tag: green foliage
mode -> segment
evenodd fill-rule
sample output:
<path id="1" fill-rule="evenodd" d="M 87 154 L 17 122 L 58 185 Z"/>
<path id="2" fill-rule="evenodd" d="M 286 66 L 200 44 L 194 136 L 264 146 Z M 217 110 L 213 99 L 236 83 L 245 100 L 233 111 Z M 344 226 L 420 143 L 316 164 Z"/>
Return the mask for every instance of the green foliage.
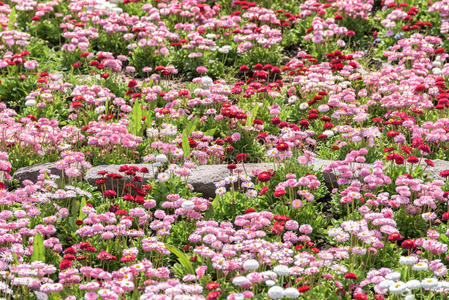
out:
<path id="1" fill-rule="evenodd" d="M 45 248 L 43 243 L 43 239 L 40 233 L 38 232 L 37 232 L 33 240 L 33 252 L 31 257 L 31 261 L 38 261 L 45 262 Z"/>

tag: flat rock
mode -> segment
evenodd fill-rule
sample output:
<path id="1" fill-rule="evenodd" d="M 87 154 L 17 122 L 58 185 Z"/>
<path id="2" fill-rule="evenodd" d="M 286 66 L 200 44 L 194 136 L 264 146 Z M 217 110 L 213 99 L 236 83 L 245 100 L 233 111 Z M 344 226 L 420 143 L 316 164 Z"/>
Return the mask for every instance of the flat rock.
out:
<path id="1" fill-rule="evenodd" d="M 41 164 L 36 164 L 28 167 L 24 167 L 19 169 L 14 173 L 13 178 L 18 180 L 20 184 L 25 180 L 29 180 L 33 182 L 33 183 L 36 182 L 41 170 L 45 169 L 49 169 L 51 172 L 51 174 L 60 176 L 62 175 L 62 171 L 56 168 L 56 164 L 54 163 L 43 163 Z"/>
<path id="2" fill-rule="evenodd" d="M 214 198 L 216 189 L 215 184 L 216 183 L 223 180 L 230 175 L 230 171 L 227 169 L 227 165 L 201 165 L 196 169 L 192 170 L 192 174 L 188 178 L 187 182 L 192 185 L 195 191 L 201 193 L 204 197 L 208 198 L 209 197 Z"/>

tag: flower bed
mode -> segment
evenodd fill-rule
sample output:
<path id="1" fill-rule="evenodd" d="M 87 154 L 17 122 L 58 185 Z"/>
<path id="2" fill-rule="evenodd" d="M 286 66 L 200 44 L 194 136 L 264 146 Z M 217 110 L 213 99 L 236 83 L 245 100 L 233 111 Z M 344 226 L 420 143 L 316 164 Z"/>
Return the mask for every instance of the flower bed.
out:
<path id="1" fill-rule="evenodd" d="M 446 299 L 448 294 L 449 145 L 448 32 L 448 1 L 328 1 L 183 1 L 103 0 L 39 1 L 6 0 L 0 3 L 0 297 L 32 299 L 273 299 L 290 298 L 323 299 Z"/>

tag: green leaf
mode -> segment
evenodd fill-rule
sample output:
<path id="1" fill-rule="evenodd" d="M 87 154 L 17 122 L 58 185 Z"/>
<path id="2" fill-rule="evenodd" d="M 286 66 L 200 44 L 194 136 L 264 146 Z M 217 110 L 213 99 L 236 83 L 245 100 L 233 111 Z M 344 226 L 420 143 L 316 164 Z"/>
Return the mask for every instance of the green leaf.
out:
<path id="1" fill-rule="evenodd" d="M 257 115 L 257 114 L 259 107 L 258 103 L 255 103 L 255 104 L 251 112 L 251 116 L 248 117 L 246 122 L 246 126 L 251 126 Z"/>
<path id="2" fill-rule="evenodd" d="M 84 220 L 87 216 L 82 210 L 82 208 L 86 206 L 87 204 L 86 198 L 83 197 L 80 204 L 79 209 L 79 220 Z"/>
<path id="3" fill-rule="evenodd" d="M 31 257 L 31 261 L 38 261 L 45 262 L 45 248 L 43 243 L 43 239 L 40 233 L 38 232 L 37 232 L 33 240 L 33 252 Z"/>
<path id="4" fill-rule="evenodd" d="M 14 29 L 14 26 L 16 22 L 16 10 L 14 6 L 11 11 L 8 23 L 8 30 L 10 31 Z"/>
<path id="5" fill-rule="evenodd" d="M 178 260 L 181 264 L 186 272 L 190 274 L 195 274 L 195 271 L 192 263 L 187 255 L 177 248 L 171 245 L 167 244 L 165 244 L 165 246 L 169 251 L 177 256 Z"/>
<path id="6" fill-rule="evenodd" d="M 131 112 L 129 115 L 130 120 L 130 124 L 128 125 L 128 129 L 130 133 L 136 136 L 142 136 L 142 126 L 141 122 L 142 118 L 142 112 L 140 104 L 140 101 L 136 98 Z"/>
<path id="7" fill-rule="evenodd" d="M 188 138 L 187 128 L 186 127 L 183 131 L 182 136 L 182 148 L 184 152 L 184 156 L 187 157 L 191 156 L 190 155 L 190 150 L 191 150 Z"/>
<path id="8" fill-rule="evenodd" d="M 216 128 L 212 128 L 210 129 L 205 132 L 204 133 L 205 136 L 214 136 L 215 132 L 216 132 Z"/>
<path id="9" fill-rule="evenodd" d="M 13 256 L 14 262 L 15 264 L 19 264 L 18 257 L 16 252 L 13 252 Z"/>

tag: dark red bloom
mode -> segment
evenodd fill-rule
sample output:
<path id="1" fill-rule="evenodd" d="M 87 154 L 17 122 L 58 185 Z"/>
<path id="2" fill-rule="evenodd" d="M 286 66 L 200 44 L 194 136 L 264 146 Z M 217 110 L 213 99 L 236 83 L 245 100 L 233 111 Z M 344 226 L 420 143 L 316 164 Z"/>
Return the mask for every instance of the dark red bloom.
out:
<path id="1" fill-rule="evenodd" d="M 244 153 L 240 153 L 236 155 L 236 161 L 241 162 L 243 162 L 247 160 L 247 155 Z"/>
<path id="2" fill-rule="evenodd" d="M 258 180 L 262 182 L 266 182 L 270 180 L 271 178 L 271 176 L 269 172 L 262 172 L 258 174 Z"/>
<path id="3" fill-rule="evenodd" d="M 406 240 L 401 243 L 401 247 L 405 249 L 411 249 L 415 248 L 415 241 L 412 239 L 408 239 Z"/>
<path id="4" fill-rule="evenodd" d="M 356 274 L 349 272 L 345 274 L 344 277 L 346 279 L 358 280 L 357 279 L 357 278 Z"/>
<path id="5" fill-rule="evenodd" d="M 400 233 L 398 232 L 394 233 L 392 233 L 388 236 L 388 240 L 391 242 L 398 241 L 402 239 L 402 237 Z"/>
<path id="6" fill-rule="evenodd" d="M 442 177 L 446 178 L 449 177 L 449 169 L 447 170 L 445 170 L 441 171 L 439 175 Z"/>
<path id="7" fill-rule="evenodd" d="M 61 270 L 64 270 L 70 268 L 72 265 L 73 264 L 71 260 L 67 260 L 65 259 L 63 260 L 62 260 L 59 266 L 60 271 Z"/>

